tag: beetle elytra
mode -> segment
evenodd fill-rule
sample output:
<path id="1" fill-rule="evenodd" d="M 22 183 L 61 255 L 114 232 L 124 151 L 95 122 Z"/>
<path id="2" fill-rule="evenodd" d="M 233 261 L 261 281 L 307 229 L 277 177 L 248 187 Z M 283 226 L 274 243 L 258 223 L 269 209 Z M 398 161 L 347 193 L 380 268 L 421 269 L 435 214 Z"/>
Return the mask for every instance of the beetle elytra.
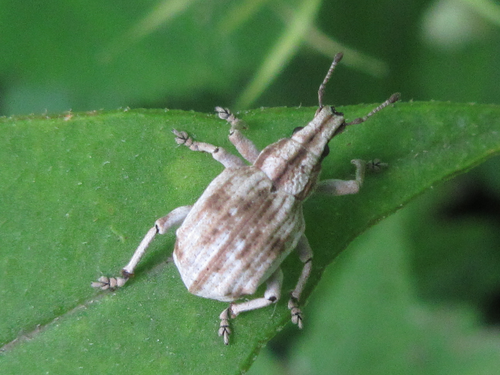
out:
<path id="1" fill-rule="evenodd" d="M 219 117 L 230 124 L 229 139 L 247 162 L 219 147 L 206 143 L 194 141 L 186 132 L 173 130 L 176 142 L 193 150 L 209 153 L 225 167 L 224 171 L 212 181 L 194 205 L 178 207 L 165 216 L 157 220 L 141 242 L 127 265 L 123 268 L 121 277 L 102 277 L 91 286 L 103 289 L 122 287 L 133 274 L 136 267 L 154 237 L 178 226 L 173 258 L 188 292 L 198 296 L 231 303 L 220 315 L 219 335 L 227 346 L 230 333 L 229 320 L 243 312 L 262 308 L 277 302 L 280 298 L 283 275 L 279 265 L 295 249 L 303 267 L 295 288 L 291 293 L 288 304 L 292 322 L 302 329 L 302 315 L 299 305 L 300 297 L 312 269 L 312 251 L 304 234 L 305 226 L 301 204 L 314 192 L 332 195 L 356 194 L 363 183 L 366 162 L 359 160 L 352 161 L 356 168 L 356 180 L 319 180 L 322 159 L 329 153 L 328 142 L 350 125 L 364 122 L 371 116 L 399 99 L 399 94 L 394 94 L 386 101 L 363 117 L 347 122 L 342 113 L 336 112 L 334 107 L 323 107 L 323 95 L 326 84 L 343 55 L 339 53 L 335 57 L 329 70 L 318 91 L 319 106 L 312 120 L 305 127 L 295 129 L 291 138 L 280 140 L 259 151 L 254 144 L 240 132 L 240 121 L 227 109 L 215 107 Z M 263 297 L 238 302 L 244 296 L 252 295 L 263 282 L 268 284 Z"/>

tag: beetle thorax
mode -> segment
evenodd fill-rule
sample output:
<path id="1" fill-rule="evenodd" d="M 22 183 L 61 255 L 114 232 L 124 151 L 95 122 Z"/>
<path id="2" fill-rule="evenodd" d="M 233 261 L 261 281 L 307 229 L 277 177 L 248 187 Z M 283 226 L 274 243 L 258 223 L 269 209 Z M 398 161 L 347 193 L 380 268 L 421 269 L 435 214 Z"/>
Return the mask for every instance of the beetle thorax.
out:
<path id="1" fill-rule="evenodd" d="M 282 139 L 277 142 L 266 147 L 260 154 L 254 165 L 263 171 L 273 182 L 274 188 L 295 196 L 301 200 L 306 199 L 313 191 L 320 174 L 322 157 L 324 151 L 330 139 L 339 131 L 345 123 L 342 115 L 335 113 L 331 107 L 324 107 L 319 111 L 311 122 L 301 130 L 297 132 L 289 139 Z"/>
<path id="2" fill-rule="evenodd" d="M 324 150 L 328 143 L 335 135 L 340 133 L 345 126 L 345 120 L 342 113 L 337 113 L 333 107 L 324 107 L 319 109 L 312 121 L 308 123 L 308 125 L 292 135 L 291 139 L 292 139 L 300 143 L 310 152 L 320 156 L 322 155 Z"/>

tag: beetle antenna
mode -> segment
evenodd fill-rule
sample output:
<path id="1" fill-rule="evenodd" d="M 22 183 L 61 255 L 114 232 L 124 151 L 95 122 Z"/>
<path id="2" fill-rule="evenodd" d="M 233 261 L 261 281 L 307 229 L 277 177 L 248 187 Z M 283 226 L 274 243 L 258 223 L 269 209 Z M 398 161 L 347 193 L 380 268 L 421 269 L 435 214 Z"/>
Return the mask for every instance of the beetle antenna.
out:
<path id="1" fill-rule="evenodd" d="M 321 85 L 320 86 L 318 91 L 319 109 L 323 109 L 323 97 L 326 85 L 330 79 L 333 72 L 336 66 L 340 61 L 343 57 L 343 54 L 344 53 L 340 52 L 335 55 L 332 63 Z"/>
<path id="2" fill-rule="evenodd" d="M 345 124 L 348 125 L 359 124 L 366 121 L 367 119 L 387 106 L 396 102 L 400 99 L 400 93 L 395 93 L 388 99 L 380 105 L 363 117 L 357 118 L 350 122 Z"/>

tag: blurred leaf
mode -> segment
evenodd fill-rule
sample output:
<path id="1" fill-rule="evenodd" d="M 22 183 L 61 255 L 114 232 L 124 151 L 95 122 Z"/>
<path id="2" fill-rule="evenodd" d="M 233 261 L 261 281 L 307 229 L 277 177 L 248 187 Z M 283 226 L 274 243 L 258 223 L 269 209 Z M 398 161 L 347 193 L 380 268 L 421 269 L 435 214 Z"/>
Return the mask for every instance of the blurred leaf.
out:
<path id="1" fill-rule="evenodd" d="M 497 26 L 500 26 L 500 7 L 495 1 L 489 0 L 461 0 L 463 3 L 468 5 L 473 10 L 483 17 L 491 22 Z"/>
<path id="2" fill-rule="evenodd" d="M 56 0 L 49 4 L 38 2 L 28 5 L 15 2 L 3 2 L 0 14 L 0 27 L 3 53 L 0 62 L 0 75 L 2 86 L 8 93 L 2 96 L 8 111 L 20 113 L 43 112 L 46 108 L 49 112 L 100 108 L 113 109 L 123 106 L 157 102 L 168 103 L 173 100 L 207 92 L 214 94 L 226 91 L 241 76 L 242 71 L 253 69 L 263 57 L 276 38 L 275 32 L 283 28 L 282 21 L 267 13 L 249 21 L 245 28 L 226 35 L 221 34 L 218 27 L 226 15 L 227 2 L 180 1 L 176 0 L 139 2 L 125 0 L 121 5 L 92 0 L 82 3 L 72 3 Z M 262 34 L 260 26 L 265 21 L 267 33 Z"/>
<path id="3" fill-rule="evenodd" d="M 229 34 L 233 32 L 237 29 L 243 26 L 246 21 L 247 21 L 259 11 L 270 0 L 245 0 L 238 2 L 234 2 L 234 5 L 225 12 L 224 17 L 221 21 L 219 25 L 219 29 L 222 34 Z"/>
<path id="4" fill-rule="evenodd" d="M 499 292 L 500 280 L 500 234 L 498 230 L 500 215 L 500 184 L 493 182 L 499 167 L 500 158 L 496 157 L 491 159 L 455 182 L 446 184 L 409 207 L 410 211 L 406 233 L 412 244 L 412 266 L 418 288 L 418 293 L 421 298 L 432 302 L 469 304 L 484 310 L 486 301 L 492 300 L 494 295 Z"/>
<path id="5" fill-rule="evenodd" d="M 298 49 L 308 31 L 312 26 L 316 14 L 321 4 L 321 0 L 303 0 L 300 5 L 292 14 L 291 19 L 282 35 L 273 46 L 267 55 L 261 66 L 249 84 L 243 91 L 237 101 L 235 106 L 239 108 L 245 108 L 251 105 L 265 90 L 271 83 L 286 63 L 291 59 L 293 55 Z"/>
<path id="6" fill-rule="evenodd" d="M 129 33 L 129 38 L 136 41 L 152 33 L 161 27 L 166 25 L 173 19 L 189 8 L 193 4 L 198 0 L 163 0 L 156 5 L 152 10 L 133 27 Z"/>
<path id="7" fill-rule="evenodd" d="M 207 110 L 213 106 L 214 97 L 221 97 L 217 102 L 228 105 L 243 96 L 240 106 L 247 106 L 259 97 L 289 65 L 290 60 L 295 59 L 304 39 L 329 59 L 342 49 L 346 52 L 345 64 L 369 74 L 381 74 L 388 70 L 384 63 L 334 40 L 330 35 L 315 28 L 316 15 L 323 3 L 319 0 L 285 0 L 278 3 L 266 0 L 205 2 L 196 0 L 122 1 L 119 5 L 95 0 L 79 3 L 54 0 L 50 4 L 36 3 L 28 5 L 17 2 L 3 2 L 0 14 L 0 34 L 2 38 L 2 58 L 0 62 L 0 114 L 54 113 L 71 109 L 75 111 L 99 109 L 114 109 L 127 106 L 172 107 L 188 109 Z M 314 75 L 314 68 L 309 65 L 301 75 L 311 74 L 318 81 L 323 77 Z M 321 61 L 321 76 L 327 64 L 315 52 L 311 55 Z M 287 103 L 298 103 L 305 98 L 298 90 L 297 97 Z M 283 88 L 277 87 L 281 100 L 286 97 Z M 269 97 L 265 99 L 265 105 L 275 105 Z"/>
<path id="8" fill-rule="evenodd" d="M 1 120 L 0 159 L 2 167 L 0 182 L 1 205 L 0 230 L 2 320 L 0 326 L 0 339 L 4 346 L 0 361 L 1 374 L 26 373 L 69 373 L 77 371 L 116 373 L 237 373 L 248 368 L 262 346 L 290 320 L 285 297 L 274 307 L 243 314 L 234 320 L 230 347 L 225 347 L 217 335 L 218 315 L 226 305 L 187 294 L 173 264 L 164 264 L 173 249 L 174 235 L 170 234 L 155 241 L 130 284 L 116 293 L 100 293 L 92 290 L 88 284 L 102 274 L 115 274 L 128 260 L 132 252 L 154 220 L 180 205 L 192 204 L 222 168 L 208 156 L 176 147 L 169 130 L 175 128 L 187 130 L 197 139 L 228 147 L 226 124 L 211 115 L 178 111 L 138 110 L 66 115 L 58 118 L 27 117 Z M 379 158 L 391 164 L 386 172 L 367 178 L 361 195 L 334 198 L 313 197 L 305 205 L 307 235 L 315 252 L 314 271 L 305 293 L 309 294 L 324 269 L 358 234 L 428 188 L 473 166 L 500 151 L 500 108 L 496 106 L 441 103 L 401 103 L 380 113 L 365 124 L 348 128 L 346 132 L 331 142 L 332 154 L 325 160 L 323 178 L 350 178 L 355 170 L 349 162 L 353 158 Z M 274 108 L 246 112 L 240 116 L 251 126 L 247 134 L 261 148 L 310 120 L 315 108 Z M 292 288 L 301 268 L 296 257 L 292 256 L 284 262 L 285 278 L 284 292 Z M 350 119 L 365 114 L 372 106 L 342 107 Z"/>
<path id="9" fill-rule="evenodd" d="M 340 51 L 343 52 L 345 57 L 342 60 L 343 64 L 350 67 L 366 73 L 378 78 L 386 77 L 389 72 L 387 64 L 380 60 L 367 55 L 334 40 L 315 27 L 311 27 L 308 31 L 306 38 L 307 43 L 313 48 L 332 59 L 336 53 Z"/>
<path id="10" fill-rule="evenodd" d="M 468 305 L 430 304 L 418 300 L 410 264 L 411 244 L 407 235 L 408 227 L 407 222 L 411 215 L 411 210 L 404 209 L 368 231 L 350 245 L 348 251 L 341 255 L 336 263 L 326 271 L 322 281 L 314 293 L 315 298 L 305 311 L 311 323 L 305 334 L 299 336 L 289 355 L 289 366 L 287 374 L 398 374 L 495 374 L 500 364 L 500 336 L 481 327 L 475 310 Z"/>

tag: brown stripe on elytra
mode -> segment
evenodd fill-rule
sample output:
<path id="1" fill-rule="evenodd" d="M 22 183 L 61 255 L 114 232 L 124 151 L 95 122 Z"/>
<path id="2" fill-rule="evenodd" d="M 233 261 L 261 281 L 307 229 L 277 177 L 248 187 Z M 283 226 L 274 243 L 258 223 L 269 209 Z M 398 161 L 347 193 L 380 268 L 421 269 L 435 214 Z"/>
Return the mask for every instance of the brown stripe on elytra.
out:
<path id="1" fill-rule="evenodd" d="M 240 178 L 243 177 L 250 176 L 255 173 L 253 170 L 248 169 L 240 172 L 240 174 L 234 174 L 229 178 L 222 184 L 217 186 L 217 188 L 205 199 L 204 206 L 212 210 L 217 211 L 221 211 L 231 199 L 233 196 L 235 181 L 236 179 L 236 184 L 241 184 Z M 247 172 L 242 176 L 242 172 Z"/>
<path id="2" fill-rule="evenodd" d="M 235 264 L 224 257 L 224 259 L 220 260 L 213 259 L 211 265 L 207 268 L 207 273 L 203 279 L 202 285 L 210 284 L 209 278 L 215 279 L 214 272 L 219 272 L 222 274 L 228 275 L 236 273 L 240 274 L 245 271 L 248 266 L 248 262 L 244 262 L 244 260 L 239 258 L 246 256 L 252 258 L 251 250 L 260 250 L 259 245 L 252 241 L 252 238 L 259 238 L 255 236 L 262 235 L 262 231 L 258 230 L 259 233 L 252 234 L 251 238 L 244 238 L 240 235 L 241 231 L 235 229 L 234 233 L 238 236 L 234 236 L 226 242 L 226 249 L 220 249 L 225 255 L 227 251 L 234 251 L 234 248 L 231 248 L 234 244 L 236 240 L 240 241 L 245 241 L 246 246 L 236 254 L 234 259 L 243 260 L 243 263 L 240 263 L 241 267 L 235 270 Z M 253 213 L 244 224 L 244 228 L 252 227 L 257 228 L 259 227 L 258 222 L 266 212 L 269 213 L 269 208 L 273 203 L 273 199 L 266 199 L 261 206 L 254 210 Z M 226 286 L 227 296 L 239 296 L 235 289 L 236 285 L 232 283 Z M 272 213 L 264 216 L 274 216 L 276 213 Z M 237 283 L 238 278 L 232 280 Z M 257 280 L 261 278 L 258 276 Z"/>
<path id="3" fill-rule="evenodd" d="M 281 211 L 282 205 L 282 201 L 281 204 L 276 207 L 277 209 L 269 215 L 271 217 L 266 217 L 266 222 L 271 223 L 275 223 L 275 225 L 273 226 L 268 225 L 266 229 L 266 235 L 268 238 L 272 238 L 276 236 L 283 238 L 284 233 L 282 231 L 285 226 L 290 218 L 290 214 L 294 213 L 297 202 L 293 202 L 292 206 L 287 210 L 286 215 L 286 220 L 274 220 L 278 212 Z"/>
<path id="4" fill-rule="evenodd" d="M 205 200 L 203 206 L 198 211 L 198 217 L 194 219 L 194 224 L 190 232 L 198 232 L 206 230 L 206 222 L 207 218 L 203 218 L 203 213 L 216 213 L 224 211 L 226 206 L 230 199 L 230 195 L 225 192 L 232 187 L 231 181 L 226 181 L 222 186 L 222 188 L 216 191 Z M 198 241 L 194 244 L 191 243 L 189 247 L 183 246 L 182 250 L 176 247 L 176 255 L 179 261 L 183 260 L 185 253 L 188 253 L 191 258 L 196 257 L 189 262 L 190 265 L 186 264 L 185 267 L 191 268 L 187 272 L 195 272 L 192 268 L 196 266 L 198 262 L 197 256 L 204 256 L 204 249 L 208 246 L 204 246 L 203 242 Z M 209 238 L 216 238 L 217 234 L 221 229 L 216 227 L 211 227 L 211 232 Z M 194 246 L 200 249 L 199 253 L 195 255 L 192 251 Z M 224 220 L 229 221 L 234 218 L 230 216 L 224 218 Z M 206 241 L 207 236 L 205 235 L 199 240 Z"/>
<path id="5" fill-rule="evenodd" d="M 275 201 L 275 210 L 265 210 L 265 215 L 259 216 L 262 223 L 274 223 L 278 225 L 272 226 L 259 224 L 260 220 L 256 220 L 251 224 L 255 227 L 263 227 L 265 230 L 252 231 L 250 236 L 246 238 L 246 246 L 234 257 L 242 262 L 238 272 L 240 276 L 231 286 L 232 290 L 231 294 L 236 296 L 240 294 L 243 289 L 248 289 L 248 281 L 258 282 L 268 267 L 262 267 L 262 272 L 258 272 L 260 259 L 264 259 L 266 263 L 270 264 L 285 251 L 285 241 L 289 241 L 289 233 L 285 239 L 280 231 L 284 222 L 273 220 L 282 207 L 282 199 L 279 203 Z M 226 274 L 229 272 L 232 265 L 229 264 L 221 271 Z M 265 235 L 266 242 L 258 241 Z M 279 198 L 286 198 L 284 195 Z M 246 273 L 249 277 L 244 277 Z"/>
<path id="6" fill-rule="evenodd" d="M 240 232 L 246 228 L 252 216 L 253 216 L 259 211 L 248 207 L 244 210 L 240 207 L 237 217 L 228 217 L 225 222 L 224 226 L 226 229 L 231 228 L 230 235 L 222 247 L 218 248 L 216 256 L 212 257 L 204 267 L 205 268 L 198 273 L 196 280 L 194 280 L 189 289 L 191 293 L 196 294 L 197 291 L 203 288 L 209 278 L 216 272 L 224 268 L 227 259 L 226 256 L 227 252 L 230 251 L 235 238 Z M 254 192 L 260 190 L 258 185 L 249 190 L 247 198 L 251 195 L 259 195 Z M 267 199 L 262 203 L 271 204 Z M 252 201 L 250 198 L 246 201 Z M 254 194 L 251 194 L 253 190 Z"/>
<path id="7" fill-rule="evenodd" d="M 218 196 L 221 200 L 214 204 L 210 203 L 210 207 L 206 202 L 196 209 L 198 218 L 194 218 L 187 224 L 191 227 L 190 234 L 200 233 L 200 235 L 194 243 L 190 242 L 178 247 L 183 249 L 185 253 L 190 254 L 189 258 L 183 266 L 185 273 L 191 273 L 201 282 L 199 276 L 201 272 L 210 273 L 214 268 L 207 265 L 211 258 L 220 253 L 224 244 L 215 245 L 216 239 L 227 233 L 237 233 L 242 229 L 238 229 L 238 221 L 245 217 L 245 212 L 254 209 L 249 205 L 241 205 L 245 202 L 262 201 L 261 197 L 264 191 L 268 191 L 269 182 L 261 171 L 262 177 L 253 170 L 249 170 L 245 173 L 231 176 L 214 190 L 210 191 L 211 196 Z M 239 180 L 243 180 L 252 177 L 254 183 L 250 185 L 240 184 Z M 238 212 L 235 218 L 229 212 L 230 208 L 238 208 Z M 194 292 L 201 286 L 198 282 L 189 289 Z M 190 249 L 199 249 L 194 254 Z M 225 192 L 219 195 L 222 188 Z"/>
<path id="8" fill-rule="evenodd" d="M 300 203 L 295 201 L 288 213 L 287 219 L 280 223 L 281 225 L 274 227 L 274 230 L 268 233 L 269 238 L 277 237 L 272 243 L 272 246 L 268 247 L 266 252 L 261 252 L 263 259 L 273 259 L 282 254 L 282 252 L 288 250 L 285 245 L 285 241 L 290 240 L 290 237 L 295 228 L 291 228 L 287 236 L 284 236 L 284 232 L 281 232 L 284 227 L 289 227 L 289 222 L 296 222 L 297 217 L 296 215 L 298 211 L 297 208 Z M 279 243 L 280 248 L 276 247 Z"/>
<path id="9" fill-rule="evenodd" d="M 252 264 L 247 265 L 247 270 L 249 271 L 257 265 L 264 263 L 268 263 L 268 267 L 260 268 L 264 271 L 278 258 L 283 257 L 283 251 L 292 251 L 291 242 L 297 229 L 295 226 L 290 226 L 287 233 L 280 233 L 280 228 L 276 228 L 270 236 L 269 236 L 267 245 L 252 257 Z M 246 274 L 243 271 L 240 280 L 244 284 L 244 280 L 256 275 L 250 275 L 247 271 Z M 264 272 L 260 272 L 259 279 L 264 275 Z M 289 220 L 286 224 L 287 226 L 290 222 Z M 294 214 L 293 218 L 297 218 Z"/>
<path id="10" fill-rule="evenodd" d="M 279 206 L 274 210 L 271 211 L 270 209 L 273 205 L 272 197 L 270 197 L 264 201 L 264 203 L 259 208 L 259 210 L 256 210 L 251 222 L 246 225 L 249 227 L 261 227 L 267 229 L 270 227 L 265 223 L 272 223 L 274 218 L 281 207 Z M 245 259 L 252 248 L 254 248 L 257 242 L 259 241 L 255 241 L 264 233 L 261 231 L 255 231 L 254 233 L 250 232 L 251 236 L 246 238 L 246 244 L 244 248 L 235 255 L 235 259 L 241 260 Z M 268 232 L 266 229 L 265 234 L 267 237 Z"/>
<path id="11" fill-rule="evenodd" d="M 262 267 L 259 275 L 257 275 L 257 268 L 263 263 L 271 264 L 276 258 L 281 257 L 285 250 L 292 251 L 288 246 L 297 228 L 288 226 L 290 222 L 296 221 L 297 205 L 294 204 L 291 211 L 292 215 L 279 225 L 274 227 L 271 232 L 267 227 L 266 236 L 269 241 L 262 245 L 256 241 L 255 245 L 259 247 L 253 256 L 246 258 L 247 262 L 241 267 L 240 276 L 237 284 L 232 283 L 232 294 L 236 296 L 241 295 L 242 290 L 248 290 L 248 280 L 259 281 L 268 267 Z M 281 232 L 284 226 L 289 227 L 287 233 Z"/>
<path id="12" fill-rule="evenodd" d="M 213 215 L 223 211 L 228 211 L 224 208 L 230 201 L 231 196 L 229 192 L 233 190 L 234 181 L 233 183 L 234 175 L 233 177 L 225 181 L 210 195 L 205 200 L 202 206 L 197 208 L 197 217 L 191 217 L 192 226 L 190 232 L 191 233 L 201 233 L 206 230 L 207 225 L 207 220 L 210 220 Z M 187 263 L 183 265 L 188 273 L 194 273 L 198 271 L 194 268 L 198 265 L 199 258 L 206 254 L 204 250 L 207 246 L 204 246 L 204 242 L 207 238 L 207 235 L 205 235 L 197 240 L 196 243 L 189 243 L 189 246 L 184 245 L 179 248 L 177 240 L 175 251 L 179 262 L 185 259 L 185 255 L 188 254 L 190 259 L 186 259 Z M 220 227 L 211 227 L 211 233 L 206 233 L 210 236 L 208 238 L 216 238 L 217 233 L 220 231 Z M 200 250 L 195 254 L 192 252 L 194 247 Z M 204 213 L 213 214 L 208 217 L 204 217 Z M 232 218 L 225 218 L 226 222 Z"/>
<path id="13" fill-rule="evenodd" d="M 224 184 L 219 187 L 216 192 L 209 196 L 204 202 L 204 206 L 211 210 L 216 211 L 220 211 L 228 201 L 230 199 L 230 195 L 227 191 L 232 191 L 233 182 L 231 180 L 227 180 Z"/>
<path id="14" fill-rule="evenodd" d="M 174 252 L 179 262 L 182 262 L 183 259 L 185 254 L 183 251 L 180 251 L 179 246 L 179 242 L 177 239 L 174 246 Z"/>
<path id="15" fill-rule="evenodd" d="M 290 210 L 288 210 L 288 217 L 278 226 L 274 227 L 272 232 L 268 234 L 268 245 L 264 247 L 260 251 L 256 253 L 252 260 L 253 264 L 248 267 L 249 269 L 257 267 L 260 267 L 259 278 L 259 281 L 272 264 L 283 258 L 293 250 L 292 243 L 302 235 L 305 228 L 301 215 L 301 204 L 295 201 Z M 249 272 L 241 276 L 241 281 L 252 276 Z"/>
<path id="16" fill-rule="evenodd" d="M 298 229 L 304 230 L 303 221 L 299 220 L 302 225 L 302 228 L 297 228 L 298 223 L 297 219 L 300 219 L 300 209 L 300 202 L 295 201 L 293 205 L 289 211 L 286 220 L 282 222 L 280 226 L 276 226 L 270 234 L 269 238 L 277 237 L 273 242 L 273 246 L 267 247 L 267 250 L 260 253 L 260 259 L 274 259 L 282 254 L 285 250 L 291 250 L 286 246 L 286 242 L 290 241 L 291 238 Z M 281 231 L 284 227 L 288 228 L 287 236 Z M 291 222 L 297 224 L 293 226 L 289 225 Z M 279 243 L 279 251 L 277 251 Z"/>
<path id="17" fill-rule="evenodd" d="M 224 222 L 224 225 L 218 228 L 217 231 L 220 237 L 222 235 L 221 231 L 223 230 L 226 231 L 230 229 L 232 233 L 232 231 L 242 225 L 241 224 L 237 225 L 237 222 L 242 219 L 240 213 L 238 213 L 238 216 L 233 216 L 226 212 L 221 219 L 219 216 L 221 222 Z M 212 262 L 217 262 L 220 257 L 224 252 L 223 248 L 220 248 L 215 251 L 218 251 L 217 256 L 213 257 L 204 267 L 206 271 L 199 272 L 197 279 L 193 284 L 201 282 L 204 274 L 206 274 L 206 272 L 210 272 Z M 213 239 L 217 237 L 213 236 L 206 236 L 206 235 L 201 238 L 203 240 L 209 240 L 208 244 L 203 244 L 197 243 L 196 246 L 200 249 L 200 253 L 208 250 L 208 248 L 214 245 Z M 193 265 L 199 265 L 197 261 Z M 213 223 L 213 225 L 217 225 L 220 223 Z M 191 287 L 195 287 L 194 285 Z"/>
<path id="18" fill-rule="evenodd" d="M 202 206 L 197 210 L 200 212 L 205 212 L 214 213 L 220 221 L 230 222 L 230 220 L 234 220 L 230 214 L 228 204 L 239 205 L 239 202 L 235 202 L 234 195 L 235 183 L 238 184 L 237 176 L 233 175 L 222 184 L 217 187 L 205 200 Z M 206 223 L 199 219 L 192 230 L 196 231 L 199 226 L 206 227 Z M 227 213 L 222 217 L 219 216 L 222 211 Z"/>
<path id="19" fill-rule="evenodd" d="M 218 250 L 219 252 L 216 257 L 212 258 L 206 266 L 205 271 L 200 274 L 197 279 L 196 282 L 203 285 L 211 274 L 216 271 L 223 270 L 228 267 L 233 267 L 234 265 L 227 261 L 226 255 L 228 251 L 233 251 L 235 250 L 230 248 L 233 246 L 235 240 L 239 235 L 243 231 L 250 226 L 248 222 L 251 222 L 253 217 L 260 216 L 260 212 L 265 212 L 273 202 L 268 199 L 261 203 L 264 203 L 256 210 L 249 210 L 241 213 L 245 218 L 240 222 L 238 226 L 233 226 L 231 229 L 231 235 L 227 240 L 224 246 Z M 248 240 L 245 246 L 241 251 L 247 251 L 248 245 L 252 243 Z M 235 258 L 238 259 L 241 252 L 235 254 Z"/>

